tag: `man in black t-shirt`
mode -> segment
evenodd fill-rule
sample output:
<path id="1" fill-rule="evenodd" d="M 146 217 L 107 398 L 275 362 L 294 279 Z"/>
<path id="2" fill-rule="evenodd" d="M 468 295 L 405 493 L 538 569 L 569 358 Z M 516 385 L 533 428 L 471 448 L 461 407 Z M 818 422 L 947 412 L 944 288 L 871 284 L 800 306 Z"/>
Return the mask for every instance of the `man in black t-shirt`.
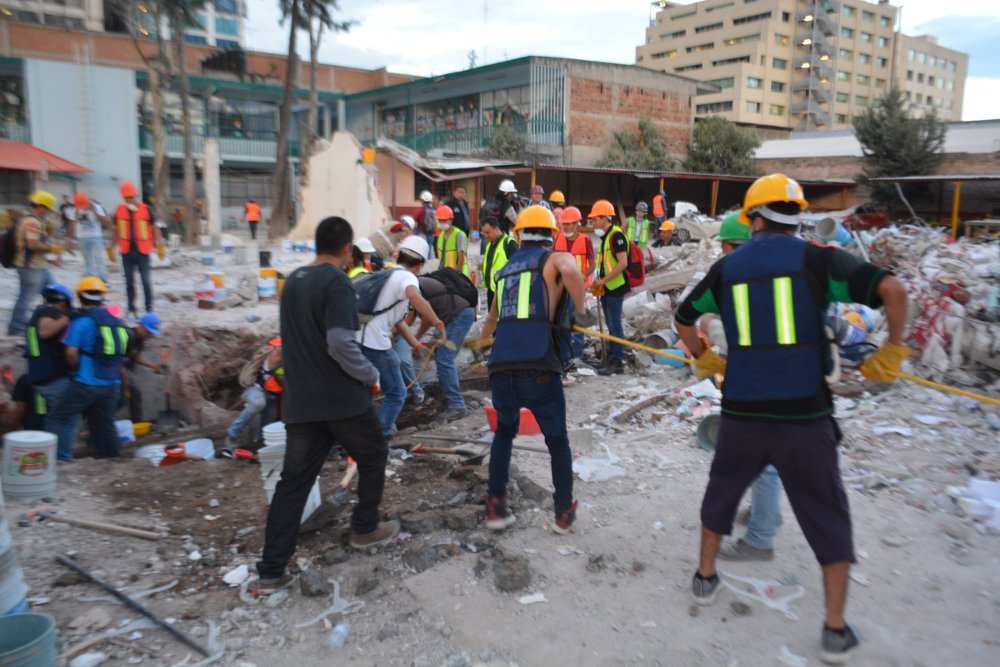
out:
<path id="1" fill-rule="evenodd" d="M 312 264 L 299 268 L 288 277 L 281 297 L 280 320 L 284 367 L 283 420 L 286 424 L 287 440 L 283 471 L 273 496 L 268 517 L 262 558 L 257 564 L 260 593 L 269 594 L 289 586 L 295 578 L 284 570 L 296 547 L 302 515 L 310 491 L 335 441 L 342 446 L 358 465 L 358 501 L 351 516 L 350 546 L 361 550 L 390 541 L 399 531 L 398 521 L 380 522 L 379 506 L 382 499 L 388 450 L 372 399 L 379 389 L 379 376 L 374 366 L 366 359 L 355 337 L 359 328 L 355 291 L 344 270 L 351 261 L 353 234 L 350 224 L 341 217 L 323 219 L 316 229 L 316 259 Z"/>
<path id="2" fill-rule="evenodd" d="M 45 399 L 33 389 L 29 383 L 27 373 L 18 378 L 12 393 L 12 400 L 15 407 L 5 415 L 5 426 L 15 430 L 44 430 L 45 415 L 47 411 L 47 407 Z"/>

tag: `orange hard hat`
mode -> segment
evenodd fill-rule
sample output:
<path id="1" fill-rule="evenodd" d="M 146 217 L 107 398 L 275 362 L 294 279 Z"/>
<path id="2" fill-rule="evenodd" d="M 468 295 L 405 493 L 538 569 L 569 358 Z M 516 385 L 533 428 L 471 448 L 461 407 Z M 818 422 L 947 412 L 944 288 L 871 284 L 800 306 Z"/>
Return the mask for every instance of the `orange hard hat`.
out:
<path id="1" fill-rule="evenodd" d="M 84 209 L 88 208 L 90 204 L 90 200 L 87 194 L 82 192 L 78 192 L 74 194 L 74 203 L 77 208 Z"/>
<path id="2" fill-rule="evenodd" d="M 561 219 L 561 223 L 577 223 L 581 221 L 582 215 L 578 207 L 570 206 L 565 208 Z"/>
<path id="3" fill-rule="evenodd" d="M 438 206 L 435 213 L 437 220 L 441 221 L 444 220 L 454 220 L 454 213 L 450 206 L 442 205 Z"/>
<path id="4" fill-rule="evenodd" d="M 132 181 L 126 181 L 121 184 L 120 189 L 120 195 L 124 198 L 134 197 L 138 196 L 138 191 L 137 187 Z"/>
<path id="5" fill-rule="evenodd" d="M 279 336 L 273 338 L 269 341 L 269 345 L 272 347 L 280 347 L 282 344 L 282 338 Z"/>
<path id="6" fill-rule="evenodd" d="M 601 199 L 603 200 L 597 200 L 592 206 L 590 213 L 588 214 L 588 218 L 592 218 L 601 216 L 614 217 L 615 213 L 613 205 L 607 200 Z"/>

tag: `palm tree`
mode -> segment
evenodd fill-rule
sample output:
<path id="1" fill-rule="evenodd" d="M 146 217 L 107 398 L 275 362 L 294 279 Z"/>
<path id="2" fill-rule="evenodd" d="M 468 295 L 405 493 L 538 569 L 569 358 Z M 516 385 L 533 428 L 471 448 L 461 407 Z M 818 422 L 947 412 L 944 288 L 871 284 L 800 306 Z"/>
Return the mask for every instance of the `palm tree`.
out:
<path id="1" fill-rule="evenodd" d="M 339 11 L 338 0 L 302 0 L 305 9 L 310 51 L 310 97 L 308 114 L 300 142 L 300 157 L 301 169 L 304 182 L 308 182 L 308 160 L 311 155 L 317 134 L 316 130 L 318 119 L 318 53 L 324 30 L 335 32 L 347 32 L 357 21 L 349 20 L 340 22 L 333 20 L 332 12 Z"/>

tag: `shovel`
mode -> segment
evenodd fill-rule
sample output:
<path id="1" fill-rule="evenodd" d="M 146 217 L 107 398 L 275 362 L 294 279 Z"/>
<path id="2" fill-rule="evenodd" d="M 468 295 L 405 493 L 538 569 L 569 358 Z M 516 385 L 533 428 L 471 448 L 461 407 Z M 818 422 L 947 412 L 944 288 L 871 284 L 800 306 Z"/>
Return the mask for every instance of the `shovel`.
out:
<path id="1" fill-rule="evenodd" d="M 157 420 L 158 426 L 162 429 L 176 429 L 179 425 L 180 420 L 178 412 L 172 409 L 171 404 L 170 380 L 168 375 L 165 389 L 166 405 L 165 409 L 161 411 Z M 168 345 L 165 350 L 161 350 L 160 354 L 165 366 L 169 367 L 169 362 L 172 350 L 172 345 Z"/>
<path id="2" fill-rule="evenodd" d="M 425 435 L 421 438 L 432 440 L 460 443 L 476 444 L 483 445 L 491 445 L 493 440 L 476 440 L 464 438 L 429 435 Z M 549 453 L 547 449 L 526 446 L 513 444 L 511 448 L 525 451 L 548 454 Z M 453 450 L 445 450 L 449 452 L 455 451 L 461 453 L 460 449 L 468 453 L 472 453 L 469 448 L 456 448 Z"/>
<path id="3" fill-rule="evenodd" d="M 423 444 L 419 444 L 410 450 L 410 454 L 437 454 L 454 455 L 464 457 L 462 463 L 469 465 L 480 465 L 485 458 L 491 452 L 488 448 L 480 452 L 477 448 L 459 446 L 454 448 L 438 448 L 428 447 Z"/>

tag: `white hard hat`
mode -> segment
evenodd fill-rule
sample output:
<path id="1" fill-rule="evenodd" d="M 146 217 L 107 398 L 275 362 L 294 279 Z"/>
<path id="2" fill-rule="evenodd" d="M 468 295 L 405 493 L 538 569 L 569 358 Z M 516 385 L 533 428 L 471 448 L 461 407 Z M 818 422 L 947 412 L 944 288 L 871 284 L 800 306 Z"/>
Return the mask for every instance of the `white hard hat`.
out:
<path id="1" fill-rule="evenodd" d="M 511 179 L 505 179 L 499 183 L 499 191 L 506 193 L 516 193 L 517 189 Z"/>
<path id="2" fill-rule="evenodd" d="M 400 251 L 407 251 L 411 254 L 417 256 L 426 262 L 430 253 L 430 249 L 426 240 L 422 236 L 411 235 L 402 240 L 399 246 Z"/>
<path id="3" fill-rule="evenodd" d="M 430 191 L 425 190 L 420 193 L 419 197 L 421 201 L 429 203 L 432 201 L 433 197 Z"/>
<path id="4" fill-rule="evenodd" d="M 403 215 L 400 219 L 403 223 L 407 225 L 412 232 L 416 227 L 416 223 L 413 217 L 409 215 Z"/>
<path id="5" fill-rule="evenodd" d="M 375 248 L 371 242 L 367 237 L 361 237 L 356 240 L 355 244 L 361 252 L 366 253 L 375 253 L 377 252 Z"/>

